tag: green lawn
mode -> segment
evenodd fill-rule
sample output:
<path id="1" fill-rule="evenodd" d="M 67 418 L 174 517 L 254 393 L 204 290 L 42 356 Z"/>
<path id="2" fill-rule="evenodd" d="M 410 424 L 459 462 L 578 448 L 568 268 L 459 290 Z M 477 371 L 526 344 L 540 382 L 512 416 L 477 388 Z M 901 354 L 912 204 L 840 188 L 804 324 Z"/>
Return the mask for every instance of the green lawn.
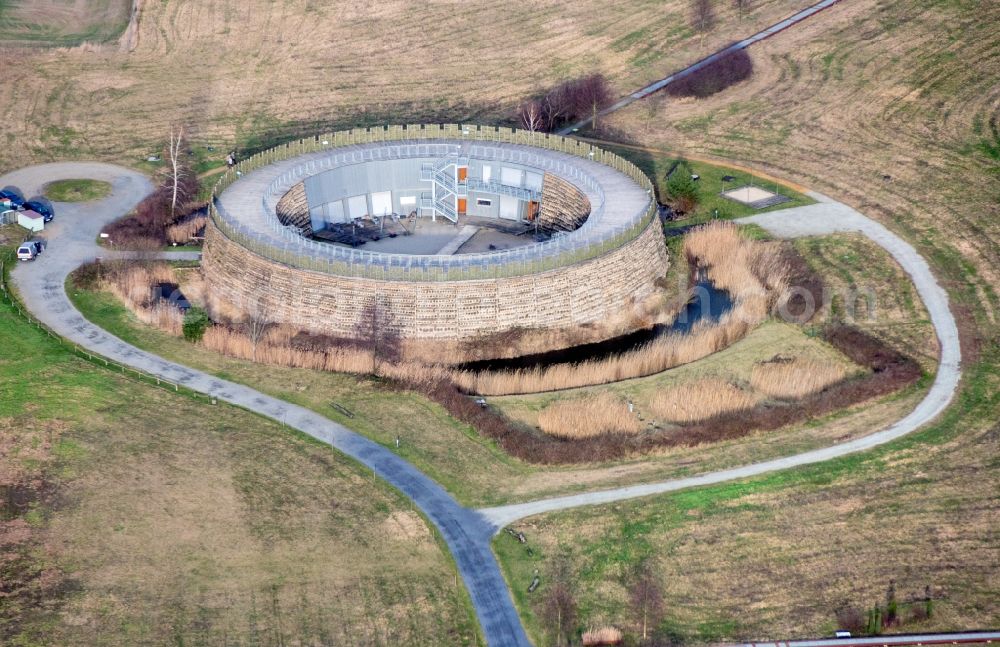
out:
<path id="1" fill-rule="evenodd" d="M 45 185 L 42 192 L 48 199 L 58 202 L 82 202 L 100 199 L 110 195 L 112 188 L 108 182 L 86 179 L 67 179 L 52 182 Z"/>
<path id="2" fill-rule="evenodd" d="M 133 380 L 82 359 L 16 315 L 8 304 L 0 299 L 0 560 L 4 595 L 0 604 L 0 645 L 361 644 L 476 645 L 476 620 L 442 543 L 409 501 L 331 448 L 243 410 L 205 402 Z"/>
<path id="3" fill-rule="evenodd" d="M 700 199 L 696 209 L 682 220 L 677 221 L 677 225 L 688 225 L 701 223 L 714 218 L 729 219 L 814 203 L 811 198 L 788 187 L 746 172 L 699 161 L 683 160 L 663 154 L 654 154 L 623 147 L 601 144 L 601 148 L 606 148 L 631 161 L 644 171 L 654 182 L 661 202 L 665 201 L 667 173 L 680 164 L 679 171 L 683 173 L 686 164 L 691 173 L 699 175 L 698 184 Z M 723 191 L 751 185 L 791 198 L 789 202 L 758 210 L 719 195 Z M 725 182 L 721 179 L 727 176 L 734 178 Z"/>

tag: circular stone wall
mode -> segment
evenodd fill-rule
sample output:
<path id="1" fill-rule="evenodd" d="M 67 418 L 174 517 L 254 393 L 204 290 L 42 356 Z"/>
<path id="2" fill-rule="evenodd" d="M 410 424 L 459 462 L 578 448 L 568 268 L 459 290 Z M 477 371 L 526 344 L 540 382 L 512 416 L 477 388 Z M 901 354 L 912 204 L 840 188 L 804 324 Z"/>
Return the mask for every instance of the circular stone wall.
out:
<path id="1" fill-rule="evenodd" d="M 242 163 L 220 182 L 207 232 L 202 266 L 211 292 L 242 310 L 263 313 L 271 321 L 289 323 L 330 335 L 353 336 L 365 311 L 374 306 L 390 314 L 391 325 L 406 338 L 452 340 L 522 328 L 550 329 L 597 323 L 622 314 L 653 291 L 655 279 L 665 274 L 668 260 L 649 181 L 636 167 L 616 156 L 569 139 L 495 128 L 444 126 L 361 130 L 328 135 L 266 152 Z M 316 206 L 295 189 L 324 173 L 381 160 L 410 160 L 424 164 L 455 160 L 488 162 L 492 168 L 518 168 L 545 178 L 534 197 L 541 196 L 537 217 L 544 213 L 560 223 L 552 239 L 502 251 L 476 254 L 420 255 L 372 252 L 310 240 L 306 219 L 316 222 Z M 546 199 L 546 186 L 559 188 L 559 195 Z M 494 189 L 510 194 L 509 186 Z"/>

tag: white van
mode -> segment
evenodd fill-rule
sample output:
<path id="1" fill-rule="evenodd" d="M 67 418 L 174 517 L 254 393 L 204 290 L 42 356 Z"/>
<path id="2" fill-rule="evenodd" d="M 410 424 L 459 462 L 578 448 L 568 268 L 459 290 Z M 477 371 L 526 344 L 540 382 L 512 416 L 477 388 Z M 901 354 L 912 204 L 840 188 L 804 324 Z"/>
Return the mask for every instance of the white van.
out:
<path id="1" fill-rule="evenodd" d="M 16 253 L 18 260 L 28 261 L 33 260 L 42 252 L 42 246 L 40 242 L 36 241 L 28 241 L 19 246 Z"/>

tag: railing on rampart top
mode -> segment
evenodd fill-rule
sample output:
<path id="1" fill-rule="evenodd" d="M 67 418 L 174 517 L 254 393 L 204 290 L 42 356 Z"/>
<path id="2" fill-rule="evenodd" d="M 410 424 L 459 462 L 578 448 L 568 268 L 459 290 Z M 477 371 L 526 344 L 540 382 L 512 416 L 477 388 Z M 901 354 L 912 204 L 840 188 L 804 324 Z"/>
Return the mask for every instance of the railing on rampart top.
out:
<path id="1" fill-rule="evenodd" d="M 287 143 L 261 152 L 241 161 L 225 173 L 214 187 L 209 211 L 214 223 L 227 238 L 261 256 L 291 266 L 340 276 L 399 281 L 450 281 L 516 277 L 555 269 L 599 257 L 637 238 L 655 218 L 657 209 L 650 180 L 638 167 L 618 155 L 592 145 L 559 135 L 492 126 L 446 124 L 442 125 L 398 125 L 333 132 Z M 433 139 L 462 140 L 518 144 L 565 153 L 604 164 L 622 172 L 647 191 L 650 199 L 645 211 L 624 228 L 597 239 L 589 237 L 580 244 L 555 240 L 538 244 L 554 251 L 541 255 L 532 255 L 525 247 L 490 255 L 490 263 L 455 255 L 453 262 L 429 256 L 424 262 L 417 256 L 398 255 L 400 265 L 365 261 L 387 256 L 353 249 L 347 260 L 302 253 L 294 247 L 313 247 L 317 250 L 330 245 L 304 239 L 297 245 L 286 244 L 280 246 L 264 240 L 239 224 L 237 220 L 218 211 L 217 197 L 243 175 L 271 164 L 303 155 L 352 145 L 385 142 L 405 142 Z"/>

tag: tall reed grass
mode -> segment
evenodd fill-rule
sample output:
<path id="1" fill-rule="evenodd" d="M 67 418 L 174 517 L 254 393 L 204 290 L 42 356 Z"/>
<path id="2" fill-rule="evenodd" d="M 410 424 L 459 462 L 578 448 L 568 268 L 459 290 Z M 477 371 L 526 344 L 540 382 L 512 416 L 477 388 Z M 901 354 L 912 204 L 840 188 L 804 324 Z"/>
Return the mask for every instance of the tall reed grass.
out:
<path id="1" fill-rule="evenodd" d="M 543 432 L 554 437 L 571 440 L 585 438 L 590 438 L 604 434 L 624 434 L 633 435 L 642 431 L 642 426 L 636 415 L 630 411 L 626 402 L 611 394 L 605 392 L 584 398 L 557 402 L 544 409 L 539 416 L 538 423 Z"/>
<path id="2" fill-rule="evenodd" d="M 693 270 L 703 271 L 717 287 L 728 292 L 734 305 L 715 325 L 702 320 L 687 332 L 663 336 L 638 349 L 600 360 L 551 365 L 546 367 L 500 371 L 454 371 L 451 378 L 466 392 L 484 395 L 503 395 L 533 393 L 609 383 L 653 374 L 705 357 L 739 340 L 765 319 L 788 293 L 788 269 L 782 258 L 779 244 L 753 241 L 743 236 L 735 224 L 727 222 L 714 222 L 694 229 L 685 238 L 685 254 Z"/>
<path id="3" fill-rule="evenodd" d="M 153 286 L 160 284 L 177 284 L 177 278 L 172 268 L 165 263 L 127 263 L 111 265 L 102 273 L 100 286 L 118 298 L 141 322 L 158 328 L 178 337 L 182 334 L 183 315 L 174 304 L 162 302 L 154 299 Z"/>
<path id="4" fill-rule="evenodd" d="M 848 375 L 848 370 L 843 365 L 819 360 L 795 357 L 797 358 L 776 358 L 770 361 L 757 363 L 752 369 L 751 384 L 757 390 L 771 397 L 787 400 L 795 400 L 817 393 L 842 380 Z"/>
<path id="5" fill-rule="evenodd" d="M 613 646 L 622 644 L 624 639 L 623 634 L 620 630 L 614 627 L 600 627 L 602 628 L 587 630 L 582 635 L 582 643 L 584 647 L 600 647 Z"/>
<path id="6" fill-rule="evenodd" d="M 675 423 L 687 423 L 711 419 L 720 415 L 751 409 L 759 403 L 760 397 L 733 384 L 717 378 L 709 378 L 694 382 L 682 384 L 655 392 L 649 403 L 651 412 L 659 419 Z"/>
<path id="7" fill-rule="evenodd" d="M 199 215 L 191 218 L 180 223 L 169 226 L 165 229 L 165 235 L 168 243 L 181 244 L 190 242 L 197 233 L 204 228 L 207 222 L 207 217 L 203 215 Z"/>

